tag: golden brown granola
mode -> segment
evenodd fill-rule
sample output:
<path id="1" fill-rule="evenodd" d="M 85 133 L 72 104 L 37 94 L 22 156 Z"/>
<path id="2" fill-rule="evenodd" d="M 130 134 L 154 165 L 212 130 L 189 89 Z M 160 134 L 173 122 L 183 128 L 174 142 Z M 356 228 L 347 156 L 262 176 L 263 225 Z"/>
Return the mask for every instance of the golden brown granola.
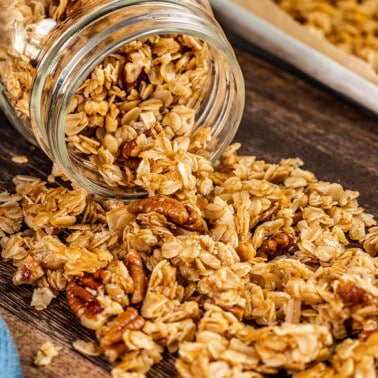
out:
<path id="1" fill-rule="evenodd" d="M 342 49 L 349 54 L 356 56 L 369 63 L 375 72 L 378 72 L 378 56 L 377 52 L 378 46 L 377 30 L 378 26 L 378 0 L 335 0 L 331 1 L 319 0 L 308 0 L 304 1 L 290 0 L 273 0 L 277 5 L 312 32 L 326 39 L 337 47 Z"/>
<path id="2" fill-rule="evenodd" d="M 153 365 L 161 360 L 163 351 L 178 352 L 176 367 L 180 377 L 269 377 L 283 371 L 295 377 L 335 377 L 374 376 L 378 363 L 376 346 L 378 302 L 378 228 L 374 219 L 359 206 L 356 192 L 343 189 L 341 185 L 318 180 L 313 173 L 302 169 L 300 159 L 285 159 L 275 165 L 237 154 L 239 144 L 233 144 L 216 164 L 182 151 L 184 157 L 190 155 L 184 176 L 190 178 L 186 189 L 128 204 L 113 200 L 97 201 L 79 188 L 62 188 L 28 177 L 15 177 L 16 194 L 1 193 L 2 257 L 16 265 L 15 284 L 28 283 L 35 287 L 32 304 L 38 309 L 46 308 L 59 291 L 66 293 L 69 306 L 85 327 L 92 329 L 97 346 L 78 344 L 78 349 L 86 353 L 103 354 L 114 362 L 112 377 L 143 377 Z M 203 228 L 186 228 L 191 213 L 184 212 L 189 208 L 202 220 Z M 197 183 L 205 176 L 211 183 L 204 192 Z"/>
<path id="3" fill-rule="evenodd" d="M 172 159 L 179 150 L 207 153 L 209 139 L 206 130 L 194 133 L 196 112 L 202 103 L 211 74 L 210 70 L 211 62 L 208 45 L 199 39 L 186 35 L 172 35 L 151 36 L 135 40 L 113 52 L 100 63 L 81 84 L 74 95 L 67 115 L 65 127 L 67 150 L 88 169 L 92 169 L 97 182 L 110 187 L 133 188 L 144 185 L 145 176 L 160 157 L 158 151 L 167 148 L 171 149 L 170 155 L 164 150 L 165 160 Z M 29 106 L 33 82 L 36 74 L 37 58 L 40 50 L 45 43 L 51 29 L 58 27 L 71 12 L 71 7 L 82 6 L 81 2 L 41 0 L 14 0 L 12 4 L 0 4 L 0 33 L 0 83 L 9 102 L 19 117 L 30 128 L 31 117 Z M 182 186 L 181 180 L 175 180 L 175 174 L 169 165 L 161 163 L 161 180 L 160 184 L 168 194 Z M 151 149 L 157 152 L 153 157 L 150 153 Z"/>
<path id="4" fill-rule="evenodd" d="M 378 366 L 377 348 L 378 296 L 378 228 L 374 219 L 358 205 L 358 192 L 346 190 L 339 184 L 319 181 L 313 173 L 302 169 L 300 159 L 285 159 L 276 164 L 259 161 L 254 156 L 238 156 L 239 144 L 231 145 L 217 163 L 210 162 L 204 153 L 211 140 L 209 130 L 199 130 L 193 133 L 195 106 L 206 72 L 207 46 L 197 40 L 183 36 L 169 35 L 137 40 L 111 55 L 93 71 L 74 96 L 66 127 L 67 141 L 77 154 L 86 157 L 108 185 L 142 186 L 149 196 L 130 205 L 114 200 L 99 200 L 74 185 L 70 188 L 57 186 L 51 176 L 47 183 L 38 178 L 19 176 L 15 178 L 16 194 L 0 193 L 0 242 L 2 258 L 15 266 L 14 284 L 34 285 L 32 307 L 44 310 L 59 292 L 64 292 L 71 309 L 84 326 L 94 331 L 92 343 L 75 342 L 75 348 L 89 354 L 103 354 L 114 362 L 112 377 L 143 377 L 162 357 L 164 350 L 178 354 L 176 368 L 180 377 L 210 377 L 241 378 L 274 376 L 283 371 L 298 378 L 373 376 Z M 0 75 L 10 101 L 23 118 L 27 119 L 33 67 L 30 63 L 33 55 L 20 60 L 19 55 L 0 39 Z M 76 2 L 14 1 L 11 15 L 0 12 L 0 19 L 11 22 L 17 14 L 28 25 L 50 17 L 59 22 L 75 10 Z"/>

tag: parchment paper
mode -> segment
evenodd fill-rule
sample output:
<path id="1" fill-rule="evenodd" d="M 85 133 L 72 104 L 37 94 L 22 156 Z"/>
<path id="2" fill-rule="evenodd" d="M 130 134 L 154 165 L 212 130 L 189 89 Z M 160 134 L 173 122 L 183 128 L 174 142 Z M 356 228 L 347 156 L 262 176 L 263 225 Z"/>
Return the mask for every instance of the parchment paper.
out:
<path id="1" fill-rule="evenodd" d="M 346 53 L 319 36 L 315 35 L 294 20 L 270 0 L 210 0 L 218 21 L 234 33 L 241 36 L 255 45 L 299 69 L 324 84 L 355 102 L 378 114 L 378 76 L 370 66 L 362 60 Z"/>

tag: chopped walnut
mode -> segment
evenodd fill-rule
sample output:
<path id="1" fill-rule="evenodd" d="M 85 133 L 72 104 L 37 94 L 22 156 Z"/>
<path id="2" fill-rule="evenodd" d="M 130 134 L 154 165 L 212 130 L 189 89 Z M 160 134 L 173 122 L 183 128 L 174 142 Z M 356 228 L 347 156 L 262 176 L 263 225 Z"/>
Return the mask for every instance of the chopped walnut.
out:
<path id="1" fill-rule="evenodd" d="M 123 335 L 126 330 L 131 330 L 135 331 L 140 330 L 144 327 L 145 320 L 139 315 L 137 310 L 129 306 L 127 309 L 104 327 L 97 331 L 97 337 L 99 340 L 101 349 L 113 360 L 120 356 L 120 355 L 127 350 L 127 346 L 123 341 Z"/>
<path id="2" fill-rule="evenodd" d="M 98 329 L 102 324 L 104 320 L 100 315 L 104 310 L 100 303 L 96 297 L 99 291 L 103 289 L 105 284 L 103 277 L 104 271 L 98 271 L 93 275 L 86 275 L 83 277 L 76 277 L 67 285 L 66 294 L 68 304 L 73 312 L 87 328 Z"/>
<path id="3" fill-rule="evenodd" d="M 193 209 L 189 205 L 184 205 L 178 201 L 167 196 L 155 196 L 139 200 L 132 203 L 128 206 L 128 211 L 135 215 L 142 213 L 157 212 L 164 215 L 169 221 L 185 229 L 192 231 L 204 232 L 206 229 L 206 224 L 202 217 Z"/>
<path id="4" fill-rule="evenodd" d="M 295 244 L 295 237 L 292 235 L 285 232 L 278 232 L 269 239 L 264 241 L 258 251 L 266 255 L 271 259 L 288 253 L 292 248 Z"/>
<path id="5" fill-rule="evenodd" d="M 371 294 L 370 294 L 363 289 L 357 286 L 351 282 L 340 282 L 337 288 L 336 292 L 347 306 L 362 305 L 367 304 L 372 298 Z"/>
<path id="6" fill-rule="evenodd" d="M 44 271 L 38 263 L 32 256 L 28 256 L 23 263 L 17 270 L 13 278 L 13 283 L 16 285 L 27 284 L 31 284 L 44 275 Z"/>
<path id="7" fill-rule="evenodd" d="M 134 250 L 130 250 L 125 258 L 125 262 L 126 266 L 129 271 L 134 283 L 134 289 L 132 294 L 131 303 L 135 304 L 142 302 L 145 296 L 147 288 L 147 278 L 144 272 L 143 262 L 139 253 Z"/>

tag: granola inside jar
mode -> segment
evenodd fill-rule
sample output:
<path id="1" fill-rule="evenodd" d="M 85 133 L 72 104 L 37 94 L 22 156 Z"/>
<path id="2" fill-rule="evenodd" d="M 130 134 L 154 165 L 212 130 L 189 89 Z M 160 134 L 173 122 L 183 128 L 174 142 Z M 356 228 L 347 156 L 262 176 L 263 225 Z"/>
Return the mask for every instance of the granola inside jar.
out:
<path id="1" fill-rule="evenodd" d="M 0 95 L 1 107 L 16 128 L 29 139 L 34 140 L 61 169 L 67 177 L 88 191 L 101 196 L 134 199 L 145 195 L 147 180 L 149 194 L 155 194 L 154 187 L 164 196 L 182 190 L 181 167 L 194 158 L 201 165 L 201 157 L 215 160 L 232 140 L 241 119 L 244 102 L 244 88 L 242 74 L 232 49 L 215 18 L 206 0 L 156 1 L 15 0 L 0 6 Z"/>

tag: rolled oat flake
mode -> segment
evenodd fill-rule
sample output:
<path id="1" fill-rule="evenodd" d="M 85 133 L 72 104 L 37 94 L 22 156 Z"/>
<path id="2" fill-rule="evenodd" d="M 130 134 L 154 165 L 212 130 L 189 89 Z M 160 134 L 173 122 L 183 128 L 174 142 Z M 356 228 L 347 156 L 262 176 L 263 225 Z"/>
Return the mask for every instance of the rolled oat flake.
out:
<path id="1" fill-rule="evenodd" d="M 222 153 L 232 140 L 240 122 L 244 104 L 244 85 L 241 71 L 229 42 L 215 19 L 207 0 L 147 1 L 115 0 L 0 0 L 0 104 L 12 124 L 26 137 L 39 145 L 68 178 L 90 192 L 101 196 L 133 200 L 146 194 L 145 181 L 152 174 L 160 176 L 155 185 L 164 186 L 166 194 L 178 190 L 181 162 L 178 158 L 180 151 L 214 160 Z"/>

